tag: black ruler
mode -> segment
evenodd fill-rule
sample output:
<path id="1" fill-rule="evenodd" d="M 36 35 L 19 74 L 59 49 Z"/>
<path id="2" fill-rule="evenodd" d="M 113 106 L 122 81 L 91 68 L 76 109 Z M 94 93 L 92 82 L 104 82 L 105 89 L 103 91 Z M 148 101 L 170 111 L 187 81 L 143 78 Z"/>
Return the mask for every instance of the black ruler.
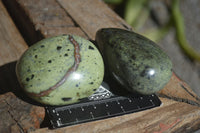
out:
<path id="1" fill-rule="evenodd" d="M 120 96 L 114 95 L 102 86 L 101 85 L 98 92 L 94 94 L 86 100 L 82 102 L 65 106 L 57 107 L 46 107 L 47 112 L 52 126 L 52 128 L 57 128 L 65 126 L 68 126 L 81 123 L 108 118 L 112 117 L 117 116 L 123 115 L 140 111 L 156 107 L 161 105 L 161 101 L 159 99 L 155 94 L 149 95 L 138 95 L 134 94 L 127 96 Z"/>

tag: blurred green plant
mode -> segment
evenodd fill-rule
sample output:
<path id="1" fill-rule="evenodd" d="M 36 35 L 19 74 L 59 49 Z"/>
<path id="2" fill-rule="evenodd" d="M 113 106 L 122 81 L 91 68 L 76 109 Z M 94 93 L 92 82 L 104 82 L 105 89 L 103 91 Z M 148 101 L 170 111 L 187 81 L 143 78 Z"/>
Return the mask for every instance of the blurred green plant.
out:
<path id="1" fill-rule="evenodd" d="M 179 0 L 173 0 L 172 3 L 172 16 L 175 28 L 176 28 L 176 33 L 177 39 L 179 43 L 180 46 L 187 55 L 192 59 L 196 60 L 200 62 L 200 54 L 193 49 L 189 44 L 186 38 L 185 31 L 185 27 L 183 18 L 179 8 Z"/>
<path id="2" fill-rule="evenodd" d="M 184 20 L 179 8 L 180 3 L 180 0 L 171 0 L 170 10 L 170 18 L 168 22 L 163 26 L 159 27 L 160 28 L 148 29 L 144 34 L 145 36 L 156 42 L 160 41 L 165 35 L 169 32 L 170 28 L 174 27 L 176 31 L 176 37 L 179 45 L 182 49 L 183 51 L 190 59 L 195 60 L 200 62 L 200 55 L 199 53 L 195 51 L 195 49 L 191 47 L 186 38 Z M 133 27 L 135 31 L 138 31 L 144 24 L 147 20 L 150 15 L 150 10 L 151 10 L 149 6 L 149 0 L 103 0 L 107 3 L 117 5 L 124 5 L 124 17 L 125 21 Z"/>
<path id="3" fill-rule="evenodd" d="M 118 4 L 120 4 L 124 1 L 122 0 L 104 0 L 105 3 L 117 5 Z"/>

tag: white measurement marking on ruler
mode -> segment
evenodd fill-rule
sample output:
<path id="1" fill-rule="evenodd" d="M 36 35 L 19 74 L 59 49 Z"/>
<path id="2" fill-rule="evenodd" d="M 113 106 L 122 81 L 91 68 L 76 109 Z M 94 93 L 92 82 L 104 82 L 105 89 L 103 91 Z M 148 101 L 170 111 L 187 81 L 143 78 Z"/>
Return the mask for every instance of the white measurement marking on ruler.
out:
<path id="1" fill-rule="evenodd" d="M 84 111 L 84 109 L 85 108 L 81 107 L 81 110 Z"/>
<path id="2" fill-rule="evenodd" d="M 46 110 L 48 114 L 49 112 L 48 108 L 47 110 Z"/>
<path id="3" fill-rule="evenodd" d="M 94 118 L 93 113 L 91 111 L 90 114 L 94 120 Z"/>
<path id="4" fill-rule="evenodd" d="M 151 102 L 154 107 L 155 105 L 154 103 L 151 98 L 150 101 Z"/>
<path id="5" fill-rule="evenodd" d="M 107 112 L 107 115 L 110 116 L 110 112 Z"/>
<path id="6" fill-rule="evenodd" d="M 125 111 L 124 109 L 123 106 L 120 106 L 120 108 L 121 108 L 124 113 Z"/>
<path id="7" fill-rule="evenodd" d="M 132 102 L 132 100 L 128 98 L 129 102 Z"/>
<path id="8" fill-rule="evenodd" d="M 70 114 L 73 112 L 69 109 L 68 109 Z"/>
<path id="9" fill-rule="evenodd" d="M 60 121 L 57 121 L 57 125 L 60 126 L 61 126 L 61 125 Z"/>

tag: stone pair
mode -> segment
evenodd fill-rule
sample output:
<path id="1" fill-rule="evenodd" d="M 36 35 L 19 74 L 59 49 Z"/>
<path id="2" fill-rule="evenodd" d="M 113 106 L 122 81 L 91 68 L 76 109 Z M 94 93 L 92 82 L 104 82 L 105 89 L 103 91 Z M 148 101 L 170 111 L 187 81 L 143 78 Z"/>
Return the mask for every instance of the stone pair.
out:
<path id="1" fill-rule="evenodd" d="M 155 43 L 144 37 L 134 32 L 120 29 L 110 28 L 99 30 L 96 35 L 96 41 L 99 47 L 101 54 L 94 44 L 87 40 L 78 36 L 72 35 L 63 35 L 50 38 L 44 39 L 33 45 L 22 55 L 17 64 L 16 71 L 19 82 L 23 89 L 30 97 L 43 104 L 52 105 L 64 105 L 74 103 L 80 101 L 80 99 L 85 98 L 93 94 L 103 81 L 104 73 L 104 63 L 110 75 L 112 76 L 129 91 L 144 94 L 151 94 L 156 92 L 163 88 L 164 86 L 169 80 L 172 74 L 172 64 L 169 58 Z"/>

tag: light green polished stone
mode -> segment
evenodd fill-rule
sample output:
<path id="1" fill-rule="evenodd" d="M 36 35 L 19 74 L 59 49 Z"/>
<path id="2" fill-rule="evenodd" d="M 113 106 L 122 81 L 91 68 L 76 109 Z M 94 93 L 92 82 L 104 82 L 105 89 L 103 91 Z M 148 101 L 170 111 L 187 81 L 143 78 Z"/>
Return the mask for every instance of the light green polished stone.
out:
<path id="1" fill-rule="evenodd" d="M 69 40 L 69 35 L 62 35 L 60 36 L 44 39 L 33 45 L 24 53 L 18 62 L 16 67 L 16 71 L 18 79 L 22 87 L 27 94 L 32 98 L 41 103 L 51 105 L 64 105 L 74 103 L 80 101 L 80 99 L 90 96 L 99 87 L 102 82 L 104 74 L 104 66 L 102 58 L 97 48 L 89 41 L 80 37 L 76 36 L 72 36 L 78 43 L 80 50 L 81 60 L 76 71 L 72 72 L 64 83 L 60 86 L 51 92 L 47 95 L 43 96 L 34 96 L 30 93 L 38 94 L 43 91 L 47 90 L 61 80 L 62 78 L 73 65 L 75 61 L 74 52 L 74 45 Z"/>
<path id="2" fill-rule="evenodd" d="M 97 32 L 96 36 L 96 40 L 102 52 L 106 66 L 109 70 L 110 74 L 120 83 L 128 90 L 132 92 L 137 92 L 143 94 L 151 94 L 156 92 L 163 88 L 170 79 L 172 75 L 172 63 L 168 56 L 152 41 L 134 32 L 120 29 L 110 28 L 105 28 L 107 29 L 102 29 Z"/>

